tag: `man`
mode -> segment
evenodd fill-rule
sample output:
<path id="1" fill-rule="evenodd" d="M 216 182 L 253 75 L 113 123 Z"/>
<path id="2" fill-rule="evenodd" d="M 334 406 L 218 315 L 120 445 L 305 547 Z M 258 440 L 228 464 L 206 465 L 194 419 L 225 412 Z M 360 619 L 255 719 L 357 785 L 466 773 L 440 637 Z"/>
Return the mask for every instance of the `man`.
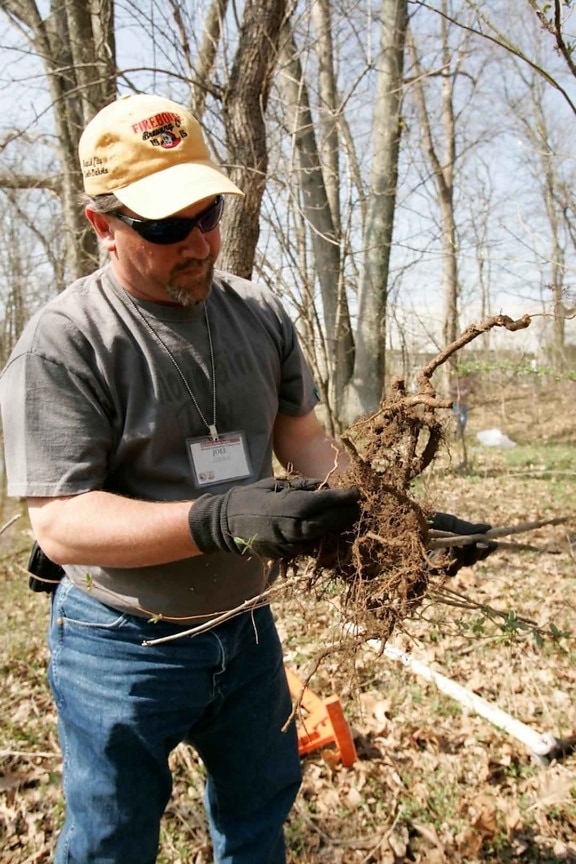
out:
<path id="1" fill-rule="evenodd" d="M 220 864 L 280 864 L 285 861 L 283 825 L 300 784 L 300 768 L 294 724 L 282 731 L 292 710 L 279 642 L 269 606 L 259 604 L 202 634 L 152 646 L 145 641 L 171 636 L 258 597 L 276 575 L 275 560 L 313 553 L 323 537 L 350 529 L 359 514 L 356 489 L 318 489 L 317 481 L 274 481 L 271 455 L 302 477 L 325 478 L 334 465 L 334 442 L 326 436 L 313 408 L 318 400 L 293 327 L 275 296 L 252 283 L 216 271 L 224 196 L 243 194 L 211 161 L 199 125 L 183 106 L 153 95 L 124 96 L 101 111 L 84 130 L 79 150 L 87 200 L 85 213 L 110 260 L 103 268 L 70 286 L 30 320 L 0 379 L 9 494 L 27 497 L 32 529 L 43 552 L 66 571 L 53 599 L 49 679 L 58 710 L 67 810 L 55 857 L 57 864 L 151 864 L 156 860 L 160 820 L 172 790 L 168 754 L 181 740 L 193 744 L 208 772 L 205 801 L 216 861 Z"/>
<path id="2" fill-rule="evenodd" d="M 99 112 L 83 132 L 79 152 L 87 198 L 86 215 L 110 259 L 103 268 L 71 285 L 31 319 L 1 375 L 0 388 L 9 494 L 26 497 L 33 531 L 42 551 L 65 572 L 52 600 L 49 679 L 58 710 L 67 810 L 54 861 L 58 864 L 153 864 L 157 855 L 160 821 L 172 790 L 168 754 L 182 740 L 194 745 L 207 768 L 206 808 L 217 864 L 284 864 L 283 825 L 301 782 L 295 725 L 282 732 L 292 710 L 278 637 L 269 607 L 257 599 L 276 575 L 276 560 L 315 552 L 324 537 L 348 531 L 358 518 L 358 490 L 317 488 L 333 469 L 337 450 L 317 419 L 315 389 L 292 325 L 278 300 L 262 287 L 214 270 L 220 246 L 219 224 L 226 195 L 242 194 L 210 159 L 198 123 L 183 106 L 156 96 L 140 95 L 121 98 Z M 245 611 L 191 638 L 182 632 L 244 604 Z M 301 477 L 290 482 L 273 479 L 272 455 Z M 457 520 L 447 530 L 483 530 Z"/>

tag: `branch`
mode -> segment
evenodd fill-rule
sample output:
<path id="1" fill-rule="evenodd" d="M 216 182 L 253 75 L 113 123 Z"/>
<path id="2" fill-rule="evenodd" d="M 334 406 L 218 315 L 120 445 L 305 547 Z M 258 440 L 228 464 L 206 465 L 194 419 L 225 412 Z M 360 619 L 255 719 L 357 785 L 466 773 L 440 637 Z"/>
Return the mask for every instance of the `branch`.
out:
<path id="1" fill-rule="evenodd" d="M 17 514 L 10 519 L 1 527 L 0 528 L 0 534 L 4 533 L 12 524 L 20 518 L 20 514 Z"/>
<path id="2" fill-rule="evenodd" d="M 558 50 L 564 59 L 573 76 L 576 77 L 576 66 L 572 59 L 571 52 L 563 37 L 562 29 L 561 0 L 554 0 L 554 21 L 547 19 L 543 10 L 540 10 L 536 4 L 535 0 L 529 0 L 530 4 L 534 10 L 536 15 L 544 28 L 554 36 Z"/>
<path id="3" fill-rule="evenodd" d="M 188 636 L 192 636 L 210 630 L 216 626 L 247 611 L 251 611 L 265 605 L 269 605 L 272 595 L 278 593 L 284 586 L 273 586 L 260 594 L 245 601 L 237 607 L 225 611 L 203 623 L 169 636 L 145 641 L 141 644 L 146 647 L 169 642 Z M 163 616 L 153 613 L 149 613 L 152 619 L 163 620 Z M 175 623 L 175 619 L 168 619 L 171 623 Z"/>
<path id="4" fill-rule="evenodd" d="M 534 530 L 547 525 L 556 525 L 568 522 L 570 517 L 555 517 L 550 519 L 521 523 L 515 526 L 506 526 L 490 529 L 483 533 L 462 535 L 433 529 L 429 531 L 430 540 L 428 545 L 430 549 L 435 549 L 469 545 L 479 542 L 484 542 L 488 539 L 493 539 Z"/>
<path id="5" fill-rule="evenodd" d="M 510 331 L 515 331 L 526 328 L 530 325 L 532 316 L 527 314 L 516 320 L 502 314 L 485 319 L 482 323 L 471 325 L 453 342 L 447 346 L 431 361 L 421 371 L 418 376 L 417 381 L 419 388 L 425 392 L 429 392 L 433 390 L 430 379 L 435 371 L 442 365 L 455 353 L 478 336 L 495 327 L 503 327 Z"/>
<path id="6" fill-rule="evenodd" d="M 467 4 L 487 26 L 495 32 L 497 36 L 492 36 L 487 33 L 458 21 L 444 12 L 430 5 L 422 0 L 413 0 L 414 3 L 440 15 L 458 27 L 465 31 L 472 33 L 497 45 L 524 62 L 534 70 L 562 95 L 572 112 L 576 115 L 576 106 L 565 89 L 556 80 L 553 76 L 523 53 L 520 48 L 514 45 L 496 28 L 494 24 L 485 17 L 474 0 L 466 0 Z"/>
<path id="7" fill-rule="evenodd" d="M 10 189 L 14 190 L 33 189 L 43 189 L 57 196 L 61 195 L 62 189 L 61 183 L 58 179 L 24 174 L 18 174 L 11 173 L 7 174 L 0 174 L 0 189 Z"/>

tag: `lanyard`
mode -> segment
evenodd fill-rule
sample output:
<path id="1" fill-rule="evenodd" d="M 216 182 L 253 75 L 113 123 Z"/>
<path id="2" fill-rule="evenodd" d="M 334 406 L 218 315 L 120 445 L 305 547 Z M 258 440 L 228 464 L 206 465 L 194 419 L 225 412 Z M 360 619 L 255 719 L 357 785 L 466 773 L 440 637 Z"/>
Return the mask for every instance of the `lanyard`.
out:
<path id="1" fill-rule="evenodd" d="M 215 363 L 212 338 L 208 312 L 207 300 L 205 303 L 204 310 L 210 356 L 210 369 L 212 396 L 212 424 L 206 419 L 186 378 L 169 347 L 153 327 L 128 292 L 124 291 L 132 306 L 137 312 L 155 341 L 162 347 L 168 356 L 184 385 L 200 417 L 206 426 L 210 437 L 214 440 L 218 438 L 218 434 L 216 422 L 216 390 Z"/>

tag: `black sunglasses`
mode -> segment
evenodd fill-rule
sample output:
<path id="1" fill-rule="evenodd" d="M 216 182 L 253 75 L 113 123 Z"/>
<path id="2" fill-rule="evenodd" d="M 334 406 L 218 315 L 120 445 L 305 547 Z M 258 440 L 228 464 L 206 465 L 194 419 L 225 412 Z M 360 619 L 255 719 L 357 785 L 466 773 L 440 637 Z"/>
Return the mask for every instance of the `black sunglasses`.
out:
<path id="1" fill-rule="evenodd" d="M 115 217 L 129 226 L 148 242 L 161 245 L 168 245 L 184 241 L 197 226 L 202 233 L 207 233 L 213 230 L 220 222 L 224 206 L 224 197 L 220 194 L 208 207 L 192 218 L 169 218 L 157 220 L 142 220 L 133 218 L 121 213 L 113 213 Z"/>

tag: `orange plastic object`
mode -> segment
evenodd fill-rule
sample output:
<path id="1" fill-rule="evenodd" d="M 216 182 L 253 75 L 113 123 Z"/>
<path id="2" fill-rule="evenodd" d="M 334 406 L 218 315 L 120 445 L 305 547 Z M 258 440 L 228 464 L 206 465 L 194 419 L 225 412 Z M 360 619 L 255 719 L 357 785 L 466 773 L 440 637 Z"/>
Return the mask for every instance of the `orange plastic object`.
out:
<path id="1" fill-rule="evenodd" d="M 299 716 L 298 740 L 300 754 L 302 755 L 329 745 L 334 746 L 343 766 L 348 768 L 356 761 L 357 755 L 351 732 L 345 717 L 338 697 L 334 695 L 322 700 L 300 681 L 296 675 L 286 668 L 287 679 L 292 697 L 298 701 L 305 713 L 304 717 Z"/>

